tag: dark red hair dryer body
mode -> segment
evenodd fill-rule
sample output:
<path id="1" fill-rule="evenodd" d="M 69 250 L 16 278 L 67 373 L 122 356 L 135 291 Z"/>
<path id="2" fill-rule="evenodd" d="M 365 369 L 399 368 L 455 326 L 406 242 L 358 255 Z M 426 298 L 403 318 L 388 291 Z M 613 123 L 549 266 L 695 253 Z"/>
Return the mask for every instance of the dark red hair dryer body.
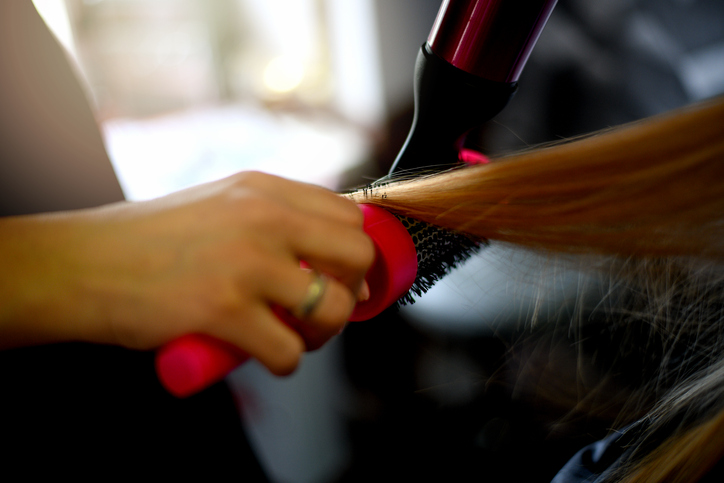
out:
<path id="1" fill-rule="evenodd" d="M 446 169 L 458 162 L 458 157 L 466 132 L 496 116 L 507 104 L 517 90 L 519 77 L 534 46 L 557 1 L 552 0 L 445 0 L 442 4 L 428 39 L 419 52 L 415 68 L 415 115 L 410 133 L 390 172 L 400 173 L 425 169 Z"/>

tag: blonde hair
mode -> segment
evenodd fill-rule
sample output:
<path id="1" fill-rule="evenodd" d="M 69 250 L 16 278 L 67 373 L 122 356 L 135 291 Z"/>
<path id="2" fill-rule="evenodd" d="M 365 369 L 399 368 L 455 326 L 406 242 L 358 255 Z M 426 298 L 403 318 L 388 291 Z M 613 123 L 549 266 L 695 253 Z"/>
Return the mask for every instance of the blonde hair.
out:
<path id="1" fill-rule="evenodd" d="M 646 337 L 654 334 L 663 341 L 654 402 L 639 423 L 633 450 L 606 481 L 647 482 L 689 482 L 698 480 L 724 455 L 724 287 L 721 264 L 724 260 L 724 97 L 596 134 L 495 159 L 490 164 L 466 167 L 409 179 L 385 180 L 347 195 L 356 202 L 376 204 L 392 212 L 463 233 L 478 239 L 506 242 L 546 252 L 608 255 L 628 278 L 634 300 L 623 298 L 628 305 L 613 315 L 647 322 L 652 330 L 640 332 Z M 672 356 L 684 343 L 688 352 L 683 366 Z"/>
<path id="2" fill-rule="evenodd" d="M 638 464 L 633 466 L 628 475 L 622 475 L 620 481 L 627 483 L 653 483 L 657 482 L 678 483 L 689 483 L 697 481 L 705 476 L 719 461 L 724 455 L 724 409 L 703 422 L 674 437 L 668 438 Z"/>
<path id="3" fill-rule="evenodd" d="M 668 256 L 689 255 L 724 260 L 724 101 L 718 100 L 581 139 L 493 160 L 490 164 L 467 167 L 429 176 L 382 184 L 348 194 L 354 201 L 379 205 L 391 211 L 480 238 L 503 241 L 548 250 L 571 252 L 594 252 L 626 256 Z"/>

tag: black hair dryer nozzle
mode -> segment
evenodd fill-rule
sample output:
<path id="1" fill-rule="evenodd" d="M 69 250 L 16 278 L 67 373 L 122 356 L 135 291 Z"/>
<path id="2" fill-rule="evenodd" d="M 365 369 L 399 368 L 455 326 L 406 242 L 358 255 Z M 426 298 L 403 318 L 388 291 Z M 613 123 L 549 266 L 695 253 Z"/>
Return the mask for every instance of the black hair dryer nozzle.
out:
<path id="1" fill-rule="evenodd" d="M 390 172 L 398 174 L 412 171 L 445 169 L 458 163 L 458 153 L 466 132 L 496 116 L 507 104 L 517 90 L 519 76 L 557 0 L 445 0 L 442 4 L 428 39 L 419 52 L 415 69 L 415 114 L 411 131 Z"/>

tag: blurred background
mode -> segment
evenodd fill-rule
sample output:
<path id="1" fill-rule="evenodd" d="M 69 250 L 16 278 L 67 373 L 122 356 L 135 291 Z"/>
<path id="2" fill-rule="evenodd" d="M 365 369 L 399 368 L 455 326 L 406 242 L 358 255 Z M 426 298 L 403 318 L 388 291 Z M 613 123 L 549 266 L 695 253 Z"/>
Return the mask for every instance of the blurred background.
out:
<path id="1" fill-rule="evenodd" d="M 524 482 L 548 481 L 576 449 L 606 433 L 628 391 L 627 381 L 608 377 L 600 353 L 617 342 L 592 323 L 589 329 L 590 361 L 566 341 L 581 286 L 596 287 L 590 276 L 506 247 L 493 246 L 455 272 L 415 304 L 364 323 L 355 324 L 325 348 L 306 357 L 298 373 L 283 379 L 273 378 L 252 361 L 227 378 L 259 460 L 274 482 L 340 482 L 411 478 Z M 112 161 L 128 200 L 148 199 L 249 168 L 343 190 L 364 184 L 386 174 L 412 122 L 412 73 L 418 49 L 427 37 L 441 0 L 33 0 L 40 13 L 68 51 L 88 89 Z M 483 153 L 498 154 L 635 120 L 724 92 L 724 3 L 718 0 L 560 0 L 521 77 L 519 92 L 503 113 L 471 134 Z M 609 400 L 593 400 L 591 388 L 606 389 Z"/>

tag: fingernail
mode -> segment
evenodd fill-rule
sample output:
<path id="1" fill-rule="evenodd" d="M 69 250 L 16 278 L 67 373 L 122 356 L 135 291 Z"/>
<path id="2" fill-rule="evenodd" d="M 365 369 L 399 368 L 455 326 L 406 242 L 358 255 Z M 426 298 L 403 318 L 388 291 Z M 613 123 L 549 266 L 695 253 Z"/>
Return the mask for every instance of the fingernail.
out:
<path id="1" fill-rule="evenodd" d="M 370 296 L 370 290 L 369 286 L 366 281 L 363 281 L 362 285 L 358 294 L 358 302 L 363 302 L 369 300 Z"/>

